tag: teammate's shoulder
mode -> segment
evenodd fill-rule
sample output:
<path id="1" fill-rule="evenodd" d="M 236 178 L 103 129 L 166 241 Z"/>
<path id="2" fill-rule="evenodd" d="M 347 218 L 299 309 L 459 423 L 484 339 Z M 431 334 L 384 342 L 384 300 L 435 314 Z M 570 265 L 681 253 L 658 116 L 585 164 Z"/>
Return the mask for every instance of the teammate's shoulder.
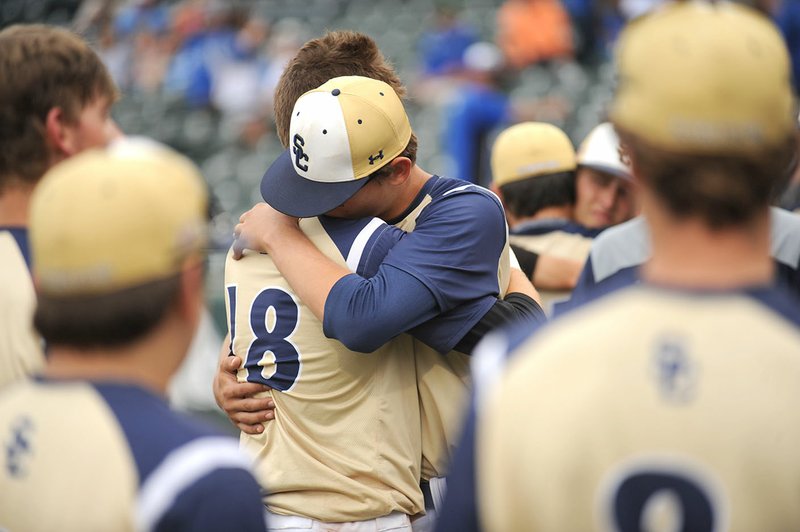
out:
<path id="1" fill-rule="evenodd" d="M 649 232 L 647 223 L 644 217 L 640 215 L 617 225 L 606 228 L 597 234 L 592 247 L 592 253 L 593 255 L 599 252 L 616 252 L 620 250 L 626 249 L 626 245 L 632 239 L 639 245 L 646 243 L 648 253 L 649 251 Z M 642 250 L 638 249 L 636 251 L 640 252 Z"/>
<path id="2" fill-rule="evenodd" d="M 626 222 L 606 229 L 597 236 L 592 243 L 590 254 L 595 279 L 601 280 L 612 275 L 622 269 L 640 265 L 646 261 L 651 253 L 651 247 L 649 231 L 646 221 L 641 215 Z"/>
<path id="3" fill-rule="evenodd" d="M 115 417 L 127 440 L 142 478 L 147 477 L 168 454 L 188 444 L 200 440 L 212 440 L 223 447 L 234 450 L 237 444 L 233 438 L 225 437 L 218 431 L 203 423 L 171 409 L 165 400 L 138 386 L 118 383 L 97 382 L 90 384 L 103 399 Z"/>
<path id="4" fill-rule="evenodd" d="M 771 254 L 775 260 L 788 266 L 794 269 L 800 268 L 800 215 L 777 207 L 772 207 L 770 211 L 771 215 Z"/>
<path id="5" fill-rule="evenodd" d="M 478 195 L 497 203 L 500 203 L 499 197 L 490 190 L 480 185 L 460 179 L 435 175 L 431 179 L 432 184 L 429 193 L 434 198 L 453 198 L 451 197 L 467 194 L 473 194 Z"/>
<path id="6" fill-rule="evenodd" d="M 431 198 L 430 204 L 424 209 L 423 216 L 429 216 L 435 213 L 439 215 L 451 215 L 463 220 L 476 219 L 489 223 L 493 220 L 502 220 L 505 226 L 505 216 L 501 201 L 493 192 L 479 185 L 458 179 L 435 176 L 431 179 L 435 181 L 428 193 Z"/>
<path id="7" fill-rule="evenodd" d="M 776 314 L 800 330 L 800 302 L 796 294 L 786 289 L 781 285 L 750 289 L 744 292 L 747 297 L 751 298 L 767 309 Z"/>

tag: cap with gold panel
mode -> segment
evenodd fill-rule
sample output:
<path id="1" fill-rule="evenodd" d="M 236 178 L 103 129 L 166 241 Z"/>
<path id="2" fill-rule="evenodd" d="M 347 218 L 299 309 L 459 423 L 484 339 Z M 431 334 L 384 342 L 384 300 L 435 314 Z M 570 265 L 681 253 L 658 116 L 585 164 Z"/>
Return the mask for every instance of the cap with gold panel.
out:
<path id="1" fill-rule="evenodd" d="M 261 184 L 261 193 L 266 202 L 276 209 L 288 215 L 302 217 L 317 216 L 338 207 L 364 186 L 372 173 L 388 164 L 405 149 L 411 137 L 411 126 L 400 99 L 389 85 L 379 80 L 358 76 L 345 76 L 331 79 L 319 87 L 302 95 L 295 104 L 290 125 L 290 146 L 266 171 Z"/>
<path id="2" fill-rule="evenodd" d="M 89 150 L 56 165 L 46 174 L 33 195 L 30 222 L 30 237 L 37 289 L 40 294 L 58 297 L 107 294 L 168 277 L 179 272 L 186 258 L 205 247 L 208 197 L 204 181 L 192 162 L 167 147 L 147 139 L 133 137 L 116 141 L 106 148 Z"/>
<path id="3" fill-rule="evenodd" d="M 620 37 L 616 56 L 619 84 L 610 112 L 610 119 L 617 127 L 636 135 L 655 147 L 676 152 L 703 155 L 746 152 L 780 144 L 796 129 L 796 110 L 791 86 L 790 61 L 783 39 L 773 22 L 751 8 L 728 2 L 683 1 L 668 3 L 658 10 L 629 24 Z"/>
<path id="4" fill-rule="evenodd" d="M 539 176 L 576 170 L 576 154 L 571 141 L 562 130 L 551 124 L 540 122 L 525 122 L 510 127 L 499 134 L 492 148 L 491 162 L 493 181 L 498 187 L 513 182 Z"/>

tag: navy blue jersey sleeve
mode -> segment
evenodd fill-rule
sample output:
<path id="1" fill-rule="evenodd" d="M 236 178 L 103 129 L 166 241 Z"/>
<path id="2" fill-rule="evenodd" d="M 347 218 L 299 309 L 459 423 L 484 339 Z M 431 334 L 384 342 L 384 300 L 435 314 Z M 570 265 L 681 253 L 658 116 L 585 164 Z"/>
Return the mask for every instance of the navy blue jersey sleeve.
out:
<path id="1" fill-rule="evenodd" d="M 345 219 L 320 216 L 319 220 L 326 232 L 335 244 L 346 261 L 351 270 L 360 275 L 368 278 L 374 276 L 390 249 L 401 240 L 406 233 L 398 228 L 389 225 L 377 218 Z"/>
<path id="2" fill-rule="evenodd" d="M 181 493 L 153 529 L 156 532 L 214 532 L 222 530 L 230 530 L 260 532 L 266 530 L 264 507 L 256 480 L 244 469 L 229 468 L 214 471 L 201 479 Z"/>
<path id="3" fill-rule="evenodd" d="M 354 351 L 369 352 L 406 330 L 439 352 L 448 352 L 493 305 L 499 292 L 497 276 L 499 258 L 505 243 L 506 231 L 502 208 L 496 198 L 486 191 L 472 189 L 456 189 L 423 211 L 413 232 L 393 240 L 399 240 L 389 252 L 383 265 L 369 282 L 349 275 L 335 284 L 326 300 L 323 324 L 326 335 L 339 340 Z"/>
<path id="4" fill-rule="evenodd" d="M 378 274 L 369 279 L 353 274 L 345 276 L 335 283 L 325 302 L 323 325 L 323 331 L 327 337 L 337 339 L 350 349 L 359 352 L 372 352 L 392 338 L 436 316 L 439 312 L 436 301 L 429 289 L 415 277 L 384 263 L 379 269 Z"/>
<path id="5" fill-rule="evenodd" d="M 477 187 L 472 186 L 468 189 L 460 191 L 456 189 L 423 211 L 413 232 L 404 237 L 388 254 L 386 263 L 415 277 L 430 290 L 443 313 L 462 303 L 475 300 L 487 295 L 498 295 L 499 291 L 497 276 L 498 262 L 506 240 L 506 229 L 504 215 L 499 201 L 487 192 L 476 191 Z"/>

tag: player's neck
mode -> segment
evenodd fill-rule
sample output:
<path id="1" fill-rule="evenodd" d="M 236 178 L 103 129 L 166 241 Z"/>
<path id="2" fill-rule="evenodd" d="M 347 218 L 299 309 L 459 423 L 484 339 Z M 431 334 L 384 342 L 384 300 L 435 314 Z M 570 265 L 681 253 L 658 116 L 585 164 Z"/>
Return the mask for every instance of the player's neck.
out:
<path id="1" fill-rule="evenodd" d="M 432 175 L 423 170 L 419 166 L 415 165 L 411 168 L 409 176 L 404 185 L 397 199 L 392 204 L 390 208 L 387 212 L 380 215 L 380 218 L 387 220 L 393 220 L 401 216 L 412 204 L 420 192 Z"/>
<path id="2" fill-rule="evenodd" d="M 642 274 L 644 279 L 655 283 L 689 288 L 716 289 L 735 289 L 749 286 L 770 284 L 774 275 L 774 265 L 770 255 L 770 220 L 768 211 L 746 227 L 742 227 L 713 230 L 695 219 L 677 221 L 673 219 L 667 221 L 660 213 L 650 212 L 648 216 L 653 248 L 652 258 L 643 266 Z"/>
<path id="3" fill-rule="evenodd" d="M 188 347 L 188 341 L 168 330 L 158 327 L 156 331 L 150 333 L 144 338 L 122 347 L 82 349 L 56 345 L 49 348 L 47 366 L 44 373 L 49 377 L 59 379 L 73 379 L 124 382 L 139 385 L 165 397 L 169 382 Z"/>
<path id="4" fill-rule="evenodd" d="M 33 192 L 34 186 L 14 183 L 0 191 L 0 226 L 14 226 L 25 227 L 28 225 L 30 201 Z"/>

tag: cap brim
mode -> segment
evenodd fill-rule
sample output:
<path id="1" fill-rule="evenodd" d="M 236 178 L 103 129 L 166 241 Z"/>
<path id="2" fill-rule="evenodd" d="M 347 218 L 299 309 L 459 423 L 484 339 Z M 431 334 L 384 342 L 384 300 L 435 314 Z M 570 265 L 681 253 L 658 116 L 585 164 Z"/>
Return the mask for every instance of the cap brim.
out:
<path id="1" fill-rule="evenodd" d="M 282 213 L 296 217 L 311 217 L 324 214 L 343 204 L 364 186 L 369 179 L 365 178 L 352 181 L 335 183 L 324 183 L 309 180 L 298 174 L 295 170 L 291 160 L 291 150 L 287 148 L 272 164 L 264 174 L 261 184 L 261 193 L 264 200 L 271 206 Z"/>
<path id="2" fill-rule="evenodd" d="M 603 163 L 588 161 L 590 162 L 578 162 L 578 167 L 586 167 L 597 171 L 604 172 L 629 181 L 633 180 L 633 176 L 629 173 L 616 167 Z"/>

